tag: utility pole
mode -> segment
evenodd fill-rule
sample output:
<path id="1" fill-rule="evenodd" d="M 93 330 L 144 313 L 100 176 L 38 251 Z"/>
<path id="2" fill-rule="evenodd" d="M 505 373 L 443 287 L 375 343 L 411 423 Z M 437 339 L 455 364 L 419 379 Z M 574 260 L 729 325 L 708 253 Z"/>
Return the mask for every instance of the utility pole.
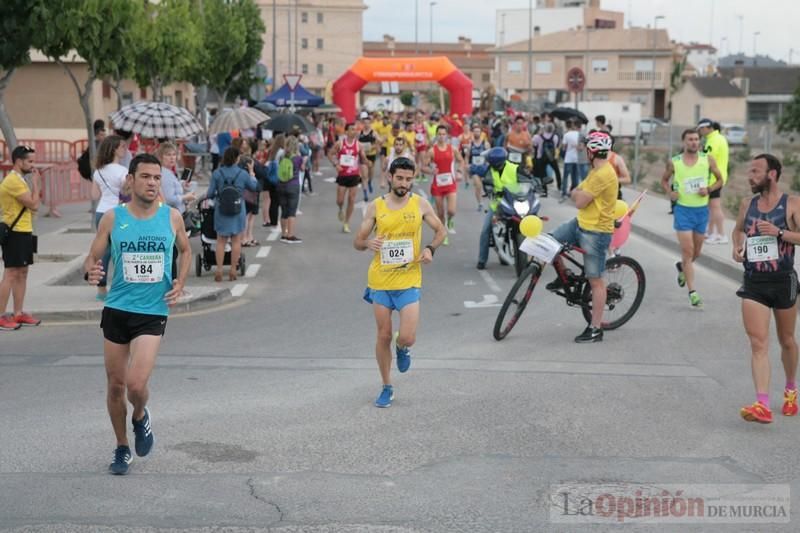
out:
<path id="1" fill-rule="evenodd" d="M 287 4 L 287 19 L 288 37 L 287 42 L 288 58 L 287 71 L 293 71 L 292 50 L 292 23 L 291 21 L 292 17 L 292 13 L 291 6 Z"/>
<path id="2" fill-rule="evenodd" d="M 272 11 L 272 77 L 272 90 L 274 91 L 277 84 L 277 56 L 276 49 L 277 39 L 276 35 L 277 29 L 277 0 L 273 0 Z"/>
<path id="3" fill-rule="evenodd" d="M 652 61 L 651 84 L 651 96 L 652 100 L 651 111 L 651 118 L 655 118 L 656 112 L 656 91 L 655 87 L 656 67 L 656 56 L 657 34 L 657 24 L 659 20 L 662 20 L 666 17 L 659 15 L 654 17 L 654 21 L 652 33 L 653 35 Z"/>
<path id="4" fill-rule="evenodd" d="M 498 86 L 497 91 L 503 100 L 502 80 L 503 64 L 502 56 L 498 56 Z M 505 21 L 506 13 L 502 13 L 501 18 L 500 45 L 501 49 L 504 45 L 505 29 Z"/>
<path id="5" fill-rule="evenodd" d="M 429 3 L 430 9 L 430 36 L 429 34 L 430 42 L 429 55 L 432 55 L 433 45 L 433 7 L 438 4 L 436 1 L 432 1 Z"/>
<path id="6" fill-rule="evenodd" d="M 294 11 L 294 20 L 295 28 L 294 45 L 295 49 L 294 56 L 295 63 L 294 68 L 294 72 L 297 73 L 298 71 L 298 58 L 299 54 L 298 45 L 298 33 L 299 35 L 298 20 L 299 16 L 298 11 L 298 0 L 295 0 Z"/>
<path id="7" fill-rule="evenodd" d="M 419 18 L 418 16 L 419 4 L 419 0 L 415 0 L 415 12 L 414 10 L 415 16 L 415 56 L 419 56 L 419 48 L 418 27 Z"/>
<path id="8" fill-rule="evenodd" d="M 529 0 L 529 28 L 528 51 L 528 60 L 527 64 L 528 76 L 528 96 L 527 100 L 529 105 L 528 111 L 531 111 L 530 107 L 532 100 L 532 60 L 533 48 L 532 50 L 533 28 L 533 9 L 532 0 Z"/>
<path id="9" fill-rule="evenodd" d="M 743 40 L 743 15 L 738 15 L 739 23 L 739 53 L 743 55 L 744 55 Z"/>

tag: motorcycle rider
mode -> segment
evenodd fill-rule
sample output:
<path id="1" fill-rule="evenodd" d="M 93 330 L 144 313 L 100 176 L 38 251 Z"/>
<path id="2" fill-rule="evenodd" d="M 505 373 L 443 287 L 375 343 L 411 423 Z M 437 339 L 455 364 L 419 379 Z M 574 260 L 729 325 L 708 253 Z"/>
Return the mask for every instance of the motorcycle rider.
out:
<path id="1" fill-rule="evenodd" d="M 479 244 L 479 257 L 477 265 L 478 270 L 484 270 L 488 260 L 491 229 L 496 217 L 495 213 L 505 188 L 517 186 L 518 182 L 517 172 L 519 166 L 507 161 L 508 153 L 503 147 L 494 147 L 488 151 L 486 158 L 494 189 L 492 198 L 482 227 Z"/>

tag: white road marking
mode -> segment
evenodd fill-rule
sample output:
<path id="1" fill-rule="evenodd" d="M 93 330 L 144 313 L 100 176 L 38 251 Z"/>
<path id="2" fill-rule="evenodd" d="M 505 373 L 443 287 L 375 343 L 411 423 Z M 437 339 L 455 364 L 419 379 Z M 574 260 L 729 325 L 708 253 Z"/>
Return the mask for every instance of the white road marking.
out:
<path id="1" fill-rule="evenodd" d="M 476 284 L 476 282 L 472 280 L 468 280 L 464 282 L 465 287 L 466 286 L 475 286 Z"/>
<path id="2" fill-rule="evenodd" d="M 323 181 L 330 183 L 335 183 L 336 179 L 335 177 L 330 177 L 328 178 L 324 178 Z"/>
<path id="3" fill-rule="evenodd" d="M 248 278 L 252 278 L 256 276 L 261 267 L 261 264 L 251 264 L 246 267 L 245 277 Z"/>
<path id="4" fill-rule="evenodd" d="M 267 258 L 271 250 L 271 246 L 262 246 L 257 253 L 256 258 Z"/>
<path id="5" fill-rule="evenodd" d="M 468 309 L 485 308 L 495 307 L 499 307 L 502 305 L 498 301 L 498 297 L 493 294 L 484 295 L 482 302 L 466 301 L 464 303 L 464 307 Z"/>
<path id="6" fill-rule="evenodd" d="M 280 234 L 280 230 L 275 231 L 274 229 L 268 236 L 267 235 L 266 241 L 275 241 L 279 238 Z"/>
<path id="7" fill-rule="evenodd" d="M 240 297 L 244 294 L 248 287 L 248 284 L 236 284 L 235 286 L 230 289 L 232 296 L 236 298 Z"/>
<path id="8" fill-rule="evenodd" d="M 501 288 L 499 286 L 493 278 L 488 272 L 484 270 L 480 270 L 479 273 L 486 283 L 490 289 L 494 292 L 501 292 Z"/>

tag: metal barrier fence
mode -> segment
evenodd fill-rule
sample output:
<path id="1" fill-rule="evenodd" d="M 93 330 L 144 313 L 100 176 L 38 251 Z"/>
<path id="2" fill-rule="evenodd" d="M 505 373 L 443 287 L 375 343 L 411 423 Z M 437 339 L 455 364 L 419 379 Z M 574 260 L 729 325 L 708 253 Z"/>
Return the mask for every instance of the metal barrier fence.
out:
<path id="1" fill-rule="evenodd" d="M 92 182 L 82 178 L 77 169 L 77 164 L 73 161 L 61 163 L 38 165 L 43 179 L 41 195 L 43 205 L 47 206 L 48 210 L 45 216 L 61 217 L 57 207 L 64 204 L 84 201 L 88 202 L 91 198 Z M 0 164 L 0 178 L 4 178 L 13 168 L 9 163 Z"/>

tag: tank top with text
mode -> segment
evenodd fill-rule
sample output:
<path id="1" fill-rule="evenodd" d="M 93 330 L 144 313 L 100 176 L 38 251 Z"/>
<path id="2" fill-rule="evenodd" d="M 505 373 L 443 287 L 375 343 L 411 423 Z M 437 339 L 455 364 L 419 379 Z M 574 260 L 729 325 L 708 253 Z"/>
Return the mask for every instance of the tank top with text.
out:
<path id="1" fill-rule="evenodd" d="M 347 139 L 345 136 L 341 141 L 341 147 L 338 154 L 338 162 L 342 169 L 339 175 L 345 177 L 359 176 L 360 172 L 359 167 L 359 144 L 357 140 L 355 140 L 349 145 Z"/>
<path id="2" fill-rule="evenodd" d="M 768 221 L 780 229 L 788 230 L 786 214 L 788 195 L 783 194 L 777 205 L 768 213 L 761 212 L 758 207 L 759 196 L 754 197 L 751 201 L 744 219 L 744 231 L 746 235 L 744 268 L 746 276 L 759 278 L 759 274 L 790 274 L 794 269 L 794 261 L 795 245 L 773 236 L 762 236 L 758 230 L 756 223 L 760 220 Z"/>
<path id="3" fill-rule="evenodd" d="M 709 185 L 710 167 L 707 155 L 698 153 L 698 158 L 696 163 L 690 167 L 686 165 L 681 154 L 674 156 L 672 159 L 674 170 L 674 186 L 678 193 L 677 204 L 686 207 L 704 207 L 708 205 L 709 201 L 709 195 L 702 196 L 697 192 L 702 188 L 707 188 Z"/>
<path id="4" fill-rule="evenodd" d="M 376 211 L 375 218 L 376 222 L 375 235 L 383 237 L 383 246 L 380 252 L 376 252 L 368 271 L 368 288 L 375 290 L 403 290 L 411 288 L 420 288 L 422 283 L 422 271 L 420 263 L 414 262 L 419 256 L 421 252 L 422 224 L 422 215 L 420 207 L 420 196 L 409 192 L 409 199 L 404 207 L 394 210 L 389 208 L 383 195 L 375 200 Z"/>

